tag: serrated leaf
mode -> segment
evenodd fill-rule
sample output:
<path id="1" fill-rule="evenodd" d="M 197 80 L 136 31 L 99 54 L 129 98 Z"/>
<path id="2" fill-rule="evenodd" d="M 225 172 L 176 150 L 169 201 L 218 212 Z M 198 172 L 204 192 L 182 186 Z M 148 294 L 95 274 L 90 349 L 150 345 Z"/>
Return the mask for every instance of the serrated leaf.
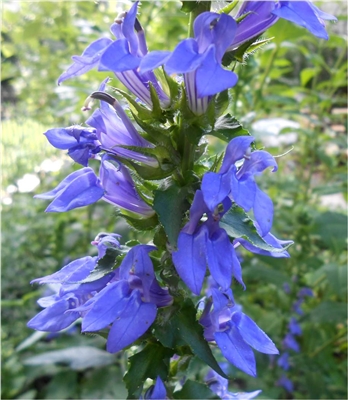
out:
<path id="1" fill-rule="evenodd" d="M 114 90 L 122 95 L 129 103 L 134 109 L 138 118 L 145 120 L 149 120 L 153 119 L 152 112 L 152 111 L 145 107 L 141 104 L 136 101 L 132 96 L 120 89 L 116 88 L 114 88 Z"/>
<path id="2" fill-rule="evenodd" d="M 187 200 L 187 197 L 190 187 L 180 187 L 173 181 L 170 186 L 164 189 L 155 191 L 153 207 L 157 214 L 162 225 L 163 226 L 169 241 L 172 246 L 176 246 L 178 236 L 182 226 L 182 219 L 185 212 L 189 209 L 189 204 Z"/>
<path id="3" fill-rule="evenodd" d="M 165 346 L 171 348 L 178 353 L 178 348 L 179 348 L 187 344 L 194 355 L 221 375 L 227 378 L 214 357 L 212 352 L 208 343 L 204 338 L 203 333 L 203 328 L 196 319 L 196 310 L 191 300 L 187 299 L 181 308 L 173 312 L 172 310 L 164 310 L 157 320 L 154 329 L 154 336 Z"/>
<path id="4" fill-rule="evenodd" d="M 164 76 L 169 89 L 170 94 L 170 98 L 172 103 L 178 98 L 179 94 L 179 90 L 180 86 L 175 79 L 172 78 L 166 73 L 164 69 L 162 69 L 163 71 Z"/>
<path id="5" fill-rule="evenodd" d="M 204 338 L 203 333 L 203 328 L 196 319 L 196 310 L 193 303 L 190 299 L 186 299 L 182 307 L 171 319 L 171 325 L 183 341 L 189 346 L 193 353 L 195 355 L 222 376 L 228 378 L 219 365 L 214 356 L 208 343 Z"/>
<path id="6" fill-rule="evenodd" d="M 219 399 L 219 397 L 209 389 L 207 385 L 188 379 L 185 383 L 181 390 L 173 393 L 174 399 Z"/>
<path id="7" fill-rule="evenodd" d="M 232 116 L 228 113 L 220 119 L 219 123 L 217 124 L 209 134 L 210 135 L 217 137 L 222 140 L 226 142 L 230 142 L 234 138 L 238 136 L 244 136 L 249 135 L 248 130 L 243 127 L 236 118 Z"/>
<path id="8" fill-rule="evenodd" d="M 149 82 L 150 95 L 152 103 L 152 115 L 153 119 L 160 121 L 163 120 L 163 114 L 160 103 L 158 95 L 156 90 L 151 82 Z"/>
<path id="9" fill-rule="evenodd" d="M 159 144 L 164 146 L 170 150 L 174 149 L 173 148 L 169 135 L 170 130 L 171 129 L 159 127 L 157 122 L 153 124 L 148 123 L 146 122 L 133 112 L 133 116 L 138 125 L 142 128 L 149 137 L 150 141 L 155 144 Z"/>
<path id="10" fill-rule="evenodd" d="M 272 252 L 283 252 L 288 246 L 281 249 L 273 247 L 265 242 L 263 238 L 259 235 L 252 221 L 246 213 L 239 207 L 233 206 L 223 217 L 220 222 L 220 227 L 224 229 L 227 233 L 230 238 L 243 238 L 247 240 L 257 247 L 264 250 Z"/>
<path id="11" fill-rule="evenodd" d="M 156 379 L 159 375 L 163 381 L 167 379 L 169 368 L 169 359 L 174 353 L 174 351 L 165 347 L 158 343 L 149 343 L 143 350 L 129 358 L 130 366 L 126 374 L 123 379 L 128 390 L 128 398 L 139 398 L 143 384 L 147 378 Z"/>

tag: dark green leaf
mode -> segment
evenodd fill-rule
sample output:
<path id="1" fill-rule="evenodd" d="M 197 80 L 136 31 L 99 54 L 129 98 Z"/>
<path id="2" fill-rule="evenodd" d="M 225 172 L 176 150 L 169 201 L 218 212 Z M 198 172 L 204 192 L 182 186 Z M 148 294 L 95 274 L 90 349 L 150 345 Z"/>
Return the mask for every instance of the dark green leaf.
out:
<path id="1" fill-rule="evenodd" d="M 176 392 L 173 395 L 175 400 L 176 399 L 219 399 L 219 397 L 208 388 L 207 385 L 194 381 L 188 379 L 181 390 Z"/>
<path id="2" fill-rule="evenodd" d="M 92 270 L 88 277 L 84 279 L 80 282 L 78 283 L 84 283 L 91 282 L 97 280 L 101 278 L 110 272 L 115 268 L 116 261 L 117 255 L 118 257 L 121 253 L 119 249 L 113 248 L 107 248 L 105 254 L 102 258 L 98 260 L 96 267 Z"/>
<path id="3" fill-rule="evenodd" d="M 163 381 L 167 379 L 169 364 L 169 359 L 174 353 L 174 351 L 165 347 L 158 343 L 149 343 L 143 350 L 129 358 L 130 366 L 127 373 L 124 377 L 124 381 L 128 390 L 128 398 L 139 398 L 144 381 L 148 378 L 155 379 L 160 376 Z"/>
<path id="4" fill-rule="evenodd" d="M 203 329 L 196 319 L 196 310 L 191 300 L 186 298 L 182 308 L 172 317 L 172 326 L 176 328 L 181 337 L 187 344 L 195 355 L 207 364 L 222 376 L 227 377 L 220 367 L 213 355 L 213 354 L 208 344 L 203 335 Z"/>
<path id="5" fill-rule="evenodd" d="M 189 191 L 189 187 L 180 187 L 174 182 L 172 182 L 169 187 L 162 190 L 156 190 L 154 200 L 154 208 L 158 215 L 160 221 L 164 228 L 171 245 L 176 246 L 177 239 L 182 226 L 182 219 L 185 212 L 189 208 L 189 204 L 187 200 L 187 196 Z"/>
<path id="6" fill-rule="evenodd" d="M 266 243 L 262 237 L 258 233 L 252 221 L 244 211 L 240 207 L 234 206 L 223 216 L 220 222 L 220 227 L 226 230 L 229 237 L 234 238 L 243 238 L 247 240 L 257 247 L 264 250 L 274 252 L 283 252 L 287 247 L 282 249 L 276 248 Z"/>

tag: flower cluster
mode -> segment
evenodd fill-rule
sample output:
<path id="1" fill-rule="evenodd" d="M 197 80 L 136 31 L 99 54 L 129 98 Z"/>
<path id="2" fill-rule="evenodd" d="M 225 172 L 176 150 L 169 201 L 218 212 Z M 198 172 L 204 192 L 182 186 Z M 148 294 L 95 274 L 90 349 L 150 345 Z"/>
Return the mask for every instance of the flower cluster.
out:
<path id="1" fill-rule="evenodd" d="M 56 273 L 32 281 L 41 284 L 55 284 L 57 291 L 54 295 L 39 299 L 39 305 L 45 308 L 28 323 L 30 328 L 51 332 L 60 331 L 78 320 L 84 332 L 107 332 L 107 351 L 114 353 L 124 349 L 143 337 L 152 338 L 142 351 L 153 356 L 162 368 L 168 365 L 175 352 L 182 354 L 184 344 L 191 348 L 189 354 L 195 354 L 215 369 L 205 378 L 211 389 L 222 398 L 254 398 L 259 392 L 236 394 L 228 391 L 228 382 L 212 353 L 208 343 L 215 342 L 222 354 L 231 364 L 248 374 L 256 377 L 256 365 L 253 349 L 265 354 L 278 354 L 277 348 L 263 330 L 236 305 L 231 287 L 233 278 L 244 287 L 241 264 L 235 249 L 240 246 L 253 253 L 279 258 L 290 257 L 286 249 L 293 242 L 280 240 L 271 233 L 273 221 L 273 203 L 269 196 L 258 186 L 256 178 L 269 168 L 276 173 L 278 164 L 268 151 L 257 149 L 253 136 L 237 136 L 228 124 L 232 117 L 214 105 L 218 95 L 237 85 L 238 77 L 225 62 L 237 51 L 245 51 L 262 34 L 281 17 L 306 28 L 318 37 L 327 38 L 323 20 L 334 18 L 315 7 L 311 2 L 267 1 L 244 1 L 234 16 L 228 14 L 237 2 L 218 12 L 205 11 L 197 1 L 191 37 L 183 40 L 171 51 L 148 51 L 144 30 L 137 18 L 138 2 L 116 18 L 110 29 L 115 39 L 103 37 L 90 44 L 80 56 L 73 56 L 73 64 L 59 77 L 58 84 L 94 69 L 113 73 L 131 94 L 117 90 L 130 104 L 124 108 L 118 100 L 107 93 L 109 77 L 88 98 L 82 110 L 90 111 L 92 100 L 101 101 L 85 122 L 87 126 L 78 125 L 48 130 L 45 134 L 49 142 L 58 149 L 67 150 L 70 157 L 83 167 L 69 175 L 54 189 L 35 197 L 51 200 L 46 212 L 64 212 L 103 200 L 118 208 L 121 216 L 138 229 L 155 230 L 153 242 L 121 247 L 118 234 L 99 234 L 92 243 L 98 250 L 98 255 L 84 257 L 70 263 Z M 226 152 L 212 163 L 202 159 L 202 139 L 205 134 L 217 135 L 219 121 L 227 121 Z M 168 377 L 168 367 L 159 375 L 151 373 L 157 383 L 146 392 L 145 398 L 165 398 L 168 389 L 160 377 Z M 127 375 L 130 397 L 139 397 L 147 377 L 144 371 L 133 386 L 132 378 Z M 293 336 L 300 333 L 297 323 L 294 319 L 284 345 L 293 350 L 296 342 Z M 200 303 L 201 316 L 190 299 L 206 294 Z M 191 317 L 193 326 L 183 325 Z M 287 366 L 285 355 L 279 361 Z"/>
<path id="2" fill-rule="evenodd" d="M 290 356 L 289 350 L 299 353 L 300 351 L 300 346 L 295 337 L 298 337 L 302 335 L 302 331 L 301 327 L 299 323 L 298 317 L 292 316 L 288 324 L 288 331 L 284 338 L 282 342 L 282 346 L 284 350 L 281 355 L 277 361 L 278 366 L 284 371 L 288 371 L 291 367 L 289 360 Z M 297 315 L 302 316 L 303 312 L 301 306 L 306 296 L 313 297 L 313 293 L 311 289 L 306 287 L 302 287 L 297 294 L 297 300 L 293 304 L 293 310 Z M 278 381 L 277 380 L 277 385 L 282 387 L 290 393 L 294 391 L 293 383 L 284 373 Z M 284 286 L 284 290 L 288 295 L 290 292 L 290 286 L 286 283 Z"/>

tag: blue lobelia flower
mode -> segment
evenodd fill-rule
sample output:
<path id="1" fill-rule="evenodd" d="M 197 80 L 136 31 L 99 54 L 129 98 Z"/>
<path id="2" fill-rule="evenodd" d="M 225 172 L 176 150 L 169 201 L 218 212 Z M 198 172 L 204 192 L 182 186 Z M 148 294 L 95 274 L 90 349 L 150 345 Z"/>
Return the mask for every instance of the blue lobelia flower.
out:
<path id="1" fill-rule="evenodd" d="M 132 150 L 120 147 L 122 146 L 153 147 L 153 145 L 142 137 L 137 131 L 120 104 L 115 98 L 112 106 L 105 101 L 100 101 L 100 108 L 96 109 L 91 116 L 87 119 L 86 123 L 95 129 L 95 133 L 101 145 L 102 149 L 119 156 L 135 160 L 147 165 L 154 167 L 158 167 L 158 162 L 154 157 L 147 156 Z M 106 79 L 99 88 L 99 91 L 103 91 L 109 79 Z"/>
<path id="2" fill-rule="evenodd" d="M 292 317 L 290 320 L 288 327 L 291 334 L 294 335 L 302 335 L 302 331 L 301 327 L 298 322 L 296 318 Z"/>
<path id="3" fill-rule="evenodd" d="M 240 307 L 235 306 L 231 290 L 223 292 L 213 288 L 211 289 L 212 299 L 208 301 L 199 322 L 204 328 L 204 336 L 207 341 L 215 341 L 220 349 L 224 357 L 231 363 L 249 375 L 256 376 L 256 366 L 255 357 L 252 348 L 260 352 L 267 354 L 279 354 L 277 349 L 269 337 L 259 328 L 255 322 L 241 311 Z"/>
<path id="4" fill-rule="evenodd" d="M 282 369 L 286 371 L 289 370 L 290 366 L 289 361 L 289 353 L 284 351 L 277 361 L 278 366 L 282 368 Z"/>
<path id="5" fill-rule="evenodd" d="M 100 144 L 97 137 L 95 129 L 87 128 L 77 125 L 76 125 L 65 128 L 56 128 L 48 130 L 45 135 L 50 143 L 52 145 L 56 148 L 63 150 L 67 150 L 70 157 L 76 162 L 86 167 L 88 164 L 88 160 L 100 151 Z"/>
<path id="6" fill-rule="evenodd" d="M 132 213 L 138 216 L 147 218 L 154 215 L 154 211 L 139 195 L 133 180 L 128 170 L 124 165 L 107 155 L 102 156 L 100 171 L 99 173 L 101 184 L 104 190 L 104 194 L 103 199 L 108 202 Z"/>
<path id="7" fill-rule="evenodd" d="M 282 342 L 285 349 L 290 349 L 296 352 L 300 352 L 300 347 L 298 343 L 294 337 L 293 334 L 289 333 L 287 333 Z"/>
<path id="8" fill-rule="evenodd" d="M 124 85 L 143 102 L 151 107 L 152 105 L 149 82 L 153 85 L 159 97 L 161 104 L 165 107 L 169 105 L 169 99 L 161 87 L 152 70 L 140 76 L 137 70 L 143 57 L 147 54 L 147 47 L 144 32 L 136 17 L 138 2 L 135 2 L 128 12 L 122 14 L 116 18 L 115 22 L 111 27 L 111 31 L 116 37 L 115 42 L 108 38 L 101 38 L 94 42 L 85 49 L 81 56 L 72 56 L 74 62 L 58 79 L 59 84 L 69 78 L 81 75 L 90 70 L 97 67 L 99 71 L 112 71 Z"/>
<path id="9" fill-rule="evenodd" d="M 288 378 L 284 375 L 276 382 L 277 387 L 278 386 L 280 386 L 287 390 L 290 393 L 292 393 L 294 390 L 293 382 Z"/>
<path id="10" fill-rule="evenodd" d="M 305 28 L 309 31 L 314 35 L 321 38 L 328 40 L 328 35 L 326 31 L 325 26 L 324 20 L 328 20 L 337 21 L 336 17 L 322 11 L 318 8 L 310 1 L 280 1 L 280 7 L 275 9 L 272 13 L 282 18 L 290 21 Z"/>
<path id="11" fill-rule="evenodd" d="M 49 192 L 35 196 L 36 198 L 49 199 L 54 199 L 47 208 L 45 212 L 64 212 L 78 207 L 82 207 L 93 203 L 102 198 L 106 201 L 123 209 L 130 212 L 136 216 L 148 218 L 154 215 L 153 209 L 139 196 L 132 178 L 126 167 L 111 157 L 105 154 L 101 160 L 99 179 L 92 169 L 88 167 L 74 172 L 64 179 L 56 188 Z"/>
<path id="12" fill-rule="evenodd" d="M 269 167 L 273 167 L 272 172 L 277 171 L 277 165 L 275 159 L 267 152 L 262 150 L 254 151 L 251 154 L 249 150 L 251 144 L 255 139 L 250 136 L 243 136 L 232 139 L 228 145 L 219 173 L 207 172 L 203 177 L 201 189 L 202 189 L 204 200 L 207 205 L 209 210 L 213 212 L 215 208 L 229 196 L 237 205 L 241 207 L 247 212 L 252 209 L 262 238 L 267 235 L 272 227 L 273 217 L 273 204 L 270 198 L 258 188 L 254 176 L 259 174 Z"/>
<path id="13" fill-rule="evenodd" d="M 338 21 L 335 17 L 322 11 L 309 1 L 244 1 L 235 17 L 236 19 L 245 16 L 238 24 L 235 36 L 228 47 L 228 51 L 238 47 L 243 43 L 255 39 L 277 22 L 279 18 L 283 18 L 303 27 L 310 31 L 313 35 L 327 40 L 328 36 L 325 27 L 324 20 Z"/>
<path id="14" fill-rule="evenodd" d="M 255 39 L 274 24 L 280 18 L 272 12 L 280 6 L 279 1 L 244 1 L 235 17 L 237 19 L 245 15 L 246 15 L 238 24 L 235 36 L 229 45 L 228 50 L 232 50 L 238 47 L 242 44 L 255 38 Z"/>
<path id="15" fill-rule="evenodd" d="M 57 288 L 56 294 L 39 299 L 38 304 L 45 309 L 38 314 L 28 322 L 28 327 L 41 331 L 56 332 L 66 328 L 84 314 L 74 309 L 86 303 L 92 297 L 106 286 L 111 280 L 115 274 L 112 272 L 93 282 L 87 283 L 77 283 L 88 277 L 96 266 L 98 261 L 105 254 L 106 248 L 111 246 L 117 248 L 119 247 L 118 239 L 119 235 L 111 234 L 107 234 L 97 238 L 92 243 L 98 247 L 98 256 L 92 257 L 84 257 L 71 262 L 59 271 L 53 274 L 40 278 L 35 279 L 30 283 L 49 284 L 54 284 Z"/>
<path id="16" fill-rule="evenodd" d="M 199 295 L 203 284 L 207 265 L 212 276 L 218 284 L 225 290 L 229 288 L 233 276 L 241 284 L 245 287 L 242 279 L 241 266 L 233 246 L 225 230 L 219 227 L 219 221 L 223 213 L 212 213 L 208 208 L 203 199 L 203 194 L 201 190 L 197 190 L 190 210 L 190 220 L 181 231 L 178 238 L 177 250 L 172 253 L 172 257 L 174 265 L 179 275 L 194 294 Z M 231 203 L 228 197 L 225 201 L 225 211 L 229 208 Z M 208 216 L 206 220 L 201 222 L 202 215 Z"/>
<path id="17" fill-rule="evenodd" d="M 155 276 L 152 263 L 148 253 L 156 249 L 154 246 L 138 245 L 129 250 L 113 278 L 106 287 L 77 310 L 84 313 L 82 324 L 82 332 L 89 332 L 97 331 L 106 328 L 110 329 L 107 341 L 107 350 L 112 353 L 118 352 L 135 341 L 147 331 L 156 318 L 158 308 L 172 304 L 172 297 L 168 294 L 168 289 L 160 287 Z"/>
<path id="18" fill-rule="evenodd" d="M 200 115 L 204 113 L 212 96 L 224 90 L 234 86 L 237 82 L 237 76 L 234 72 L 225 70 L 221 65 L 222 58 L 236 31 L 237 25 L 233 18 L 225 14 L 218 14 L 210 12 L 204 12 L 197 17 L 194 22 L 194 38 L 189 38 L 182 41 L 178 44 L 172 53 L 167 51 L 158 51 L 152 52 L 144 57 L 140 65 L 140 72 L 144 74 L 163 64 L 167 73 L 172 74 L 176 73 L 183 74 L 188 101 L 190 109 L 196 114 Z"/>
<path id="19" fill-rule="evenodd" d="M 102 198 L 104 191 L 98 178 L 90 167 L 85 167 L 68 175 L 56 188 L 48 192 L 34 196 L 35 198 L 48 199 L 54 199 L 46 209 L 45 212 L 63 212 L 91 204 Z"/>
<path id="20" fill-rule="evenodd" d="M 215 393 L 222 399 L 229 399 L 244 400 L 253 399 L 257 397 L 261 392 L 261 390 L 257 390 L 249 393 L 244 392 L 240 392 L 234 393 L 228 391 L 228 380 L 217 374 L 214 370 L 210 370 L 205 377 L 205 381 L 211 390 Z"/>

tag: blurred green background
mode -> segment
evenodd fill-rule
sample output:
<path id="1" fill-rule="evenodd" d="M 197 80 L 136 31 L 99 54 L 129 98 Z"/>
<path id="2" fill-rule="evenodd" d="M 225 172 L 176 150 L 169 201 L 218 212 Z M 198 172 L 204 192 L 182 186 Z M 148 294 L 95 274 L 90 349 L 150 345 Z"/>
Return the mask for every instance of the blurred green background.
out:
<path id="1" fill-rule="evenodd" d="M 291 259 L 275 259 L 244 253 L 243 273 L 247 291 L 234 285 L 235 298 L 275 342 L 280 351 L 300 288 L 308 287 L 314 291 L 314 297 L 306 297 L 299 320 L 304 334 L 299 338 L 301 353 L 290 352 L 290 368 L 286 375 L 295 385 L 291 394 L 276 384 L 283 374 L 275 360 L 257 353 L 258 378 L 254 379 L 234 369 L 231 391 L 263 389 L 260 398 L 271 399 L 347 399 L 347 253 L 346 133 L 347 129 L 347 5 L 343 1 L 322 4 L 326 11 L 336 14 L 339 20 L 337 24 L 328 24 L 330 41 L 318 40 L 304 30 L 281 20 L 265 36 L 275 38 L 236 69 L 240 81 L 231 92 L 234 100 L 230 111 L 257 137 L 258 143 L 279 158 L 279 172 L 264 174 L 260 182 L 275 203 L 274 234 L 283 239 L 294 239 L 295 245 L 290 248 Z M 93 71 L 57 86 L 55 81 L 69 64 L 72 55 L 81 53 L 90 42 L 109 33 L 109 27 L 117 14 L 128 7 L 131 2 L 97 1 L 12 2 L 4 0 L 2 7 L 2 110 L 2 287 L 2 399 L 50 399 L 125 398 L 122 380 L 126 359 L 124 355 L 110 355 L 105 352 L 103 338 L 80 335 L 78 325 L 58 335 L 32 332 L 25 324 L 39 309 L 35 301 L 48 289 L 29 285 L 30 280 L 56 271 L 69 261 L 92 252 L 90 242 L 99 231 L 113 231 L 122 234 L 124 240 L 141 237 L 117 217 L 111 205 L 99 204 L 62 214 L 44 214 L 46 202 L 33 199 L 33 195 L 51 189 L 77 166 L 65 155 L 50 147 L 42 134 L 49 128 L 83 123 L 89 116 L 81 111 L 84 100 L 107 75 Z M 171 49 L 186 36 L 188 17 L 180 11 L 180 2 L 151 1 L 142 3 L 140 19 L 146 31 L 149 49 Z M 212 140 L 212 152 L 222 151 L 224 144 Z M 284 284 L 289 285 L 290 291 L 284 292 Z M 110 84 L 118 86 L 114 78 Z M 191 369 L 199 377 L 199 370 Z"/>

